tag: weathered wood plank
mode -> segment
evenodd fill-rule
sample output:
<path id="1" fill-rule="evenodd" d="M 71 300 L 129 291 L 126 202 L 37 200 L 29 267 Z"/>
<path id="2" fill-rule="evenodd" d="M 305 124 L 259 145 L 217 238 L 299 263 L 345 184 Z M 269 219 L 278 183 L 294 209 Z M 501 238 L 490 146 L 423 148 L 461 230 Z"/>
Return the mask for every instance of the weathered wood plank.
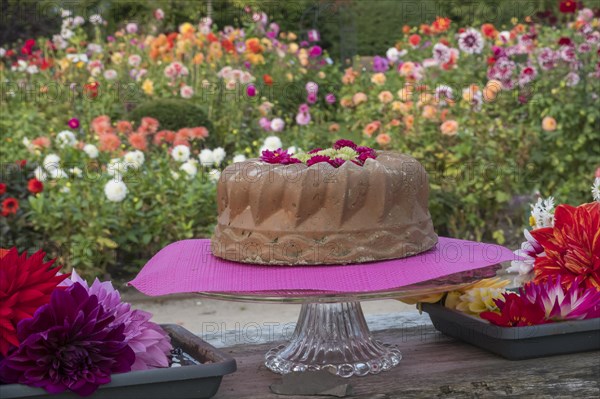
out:
<path id="1" fill-rule="evenodd" d="M 355 394 L 352 398 L 405 398 L 418 397 L 437 398 L 522 397 L 572 397 L 595 398 L 600 397 L 600 351 L 519 361 L 509 361 L 477 348 L 442 335 L 429 326 L 380 331 L 373 334 L 384 342 L 399 343 L 404 357 L 401 364 L 390 371 L 366 377 L 350 378 Z M 255 345 L 239 345 L 225 349 L 238 361 L 238 372 L 224 378 L 216 398 L 248 398 L 265 399 L 274 398 L 305 399 L 310 397 L 304 396 L 281 396 L 270 393 L 269 386 L 282 378 L 268 370 L 263 364 L 264 353 L 278 343 Z"/>

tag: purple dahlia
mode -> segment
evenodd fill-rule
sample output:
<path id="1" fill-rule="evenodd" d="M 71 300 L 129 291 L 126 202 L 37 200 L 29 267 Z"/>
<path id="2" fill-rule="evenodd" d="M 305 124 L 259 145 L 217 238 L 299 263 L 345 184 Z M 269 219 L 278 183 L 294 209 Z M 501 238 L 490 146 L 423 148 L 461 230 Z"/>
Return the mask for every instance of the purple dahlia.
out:
<path id="1" fill-rule="evenodd" d="M 141 310 L 132 310 L 130 304 L 122 301 L 119 293 L 113 286 L 111 282 L 101 282 L 97 279 L 88 287 L 87 282 L 80 277 L 74 270 L 70 279 L 75 283 L 79 283 L 88 290 L 88 294 L 97 296 L 99 302 L 107 312 L 111 313 L 115 318 L 112 324 L 116 325 L 121 324 L 125 325 L 124 333 L 125 337 L 124 341 L 129 345 L 134 352 L 136 357 L 131 369 L 133 371 L 164 367 L 169 367 L 169 355 L 172 348 L 169 336 L 156 324 L 150 321 L 152 314 Z"/>
<path id="2" fill-rule="evenodd" d="M 0 362 L 0 380 L 9 383 L 19 383 L 42 388 L 51 393 L 59 393 L 68 389 L 82 396 L 89 396 L 101 385 L 111 381 L 111 374 L 130 371 L 135 359 L 135 353 L 125 341 L 125 324 L 114 324 L 115 317 L 105 310 L 96 295 L 90 295 L 82 284 L 75 283 L 68 288 L 54 290 L 49 303 L 39 308 L 32 318 L 22 320 L 18 325 L 17 332 L 21 345 Z"/>

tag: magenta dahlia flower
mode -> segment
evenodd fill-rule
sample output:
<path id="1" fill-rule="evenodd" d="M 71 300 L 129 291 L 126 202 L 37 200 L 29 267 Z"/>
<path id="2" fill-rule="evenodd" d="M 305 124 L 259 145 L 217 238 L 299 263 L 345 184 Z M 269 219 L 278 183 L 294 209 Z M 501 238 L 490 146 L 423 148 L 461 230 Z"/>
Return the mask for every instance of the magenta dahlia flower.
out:
<path id="1" fill-rule="evenodd" d="M 330 159 L 328 162 L 330 165 L 336 168 L 340 167 L 346 162 L 344 159 L 340 158 L 336 158 L 334 159 Z"/>
<path id="2" fill-rule="evenodd" d="M 364 163 L 368 159 L 376 159 L 377 156 L 376 151 L 368 147 L 360 146 L 356 148 L 356 150 L 359 154 L 357 158 L 358 158 L 359 162 Z"/>
<path id="3" fill-rule="evenodd" d="M 349 147 L 356 150 L 357 146 L 353 141 L 346 139 L 340 139 L 335 142 L 333 148 L 337 150 L 342 148 L 345 147 Z"/>
<path id="4" fill-rule="evenodd" d="M 115 318 L 112 324 L 116 325 L 121 324 L 125 325 L 124 340 L 134 352 L 136 357 L 134 363 L 131 367 L 132 371 L 164 367 L 168 367 L 169 363 L 168 355 L 172 349 L 169 336 L 156 324 L 150 321 L 151 314 L 141 310 L 132 310 L 130 304 L 122 301 L 119 293 L 113 286 L 111 282 L 100 282 L 97 278 L 90 287 L 74 270 L 70 279 L 75 283 L 79 283 L 87 290 L 89 294 L 97 296 L 100 305 Z"/>
<path id="5" fill-rule="evenodd" d="M 575 320 L 579 320 L 600 317 L 600 291 L 592 287 L 587 289 L 581 288 L 579 282 L 573 283 L 568 290 L 561 286 L 560 275 L 555 279 L 542 284 L 538 283 L 530 283 L 525 285 L 521 290 L 521 296 L 532 304 L 536 304 L 545 311 L 545 318 L 550 321 Z"/>
<path id="6" fill-rule="evenodd" d="M 311 166 L 318 163 L 324 163 L 322 162 L 328 163 L 331 159 L 330 157 L 322 155 L 315 155 L 313 156 L 307 160 L 306 165 L 310 167 Z"/>
<path id="7" fill-rule="evenodd" d="M 286 165 L 291 164 L 300 163 L 299 159 L 293 157 L 291 153 L 290 155 L 287 150 L 283 150 L 280 148 L 274 151 L 266 150 L 262 152 L 260 159 L 265 162 L 272 164 L 281 164 Z"/>
<path id="8" fill-rule="evenodd" d="M 21 345 L 0 362 L 0 380 L 9 383 L 19 383 L 42 388 L 51 393 L 59 393 L 68 389 L 82 396 L 89 396 L 101 385 L 111 381 L 111 374 L 129 372 L 135 360 L 135 353 L 125 341 L 125 324 L 114 324 L 115 317 L 105 310 L 96 295 L 90 295 L 81 284 L 75 283 L 66 290 L 54 289 L 49 303 L 39 308 L 32 318 L 23 320 L 19 323 L 17 331 Z"/>

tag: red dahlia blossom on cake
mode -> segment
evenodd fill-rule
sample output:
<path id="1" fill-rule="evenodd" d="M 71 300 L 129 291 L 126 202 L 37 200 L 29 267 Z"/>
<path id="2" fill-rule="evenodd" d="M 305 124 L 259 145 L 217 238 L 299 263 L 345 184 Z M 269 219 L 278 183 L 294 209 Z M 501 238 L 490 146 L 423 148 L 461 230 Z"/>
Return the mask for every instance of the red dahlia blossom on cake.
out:
<path id="1" fill-rule="evenodd" d="M 536 258 L 534 265 L 535 282 L 545 282 L 560 275 L 563 287 L 569 288 L 579 276 L 583 287 L 600 289 L 600 202 L 594 202 L 575 207 L 563 204 L 557 207 L 555 213 L 555 226 L 533 230 L 531 234 L 544 249 L 546 256 Z"/>
<path id="2" fill-rule="evenodd" d="M 24 319 L 31 318 L 39 307 L 49 302 L 52 291 L 64 280 L 70 275 L 57 275 L 59 268 L 51 267 L 55 260 L 43 263 L 45 252 L 39 251 L 28 258 L 26 253 L 19 255 L 14 247 L 6 253 L 0 260 L 0 354 L 5 357 L 12 346 L 19 346 L 17 335 L 17 324 Z"/>

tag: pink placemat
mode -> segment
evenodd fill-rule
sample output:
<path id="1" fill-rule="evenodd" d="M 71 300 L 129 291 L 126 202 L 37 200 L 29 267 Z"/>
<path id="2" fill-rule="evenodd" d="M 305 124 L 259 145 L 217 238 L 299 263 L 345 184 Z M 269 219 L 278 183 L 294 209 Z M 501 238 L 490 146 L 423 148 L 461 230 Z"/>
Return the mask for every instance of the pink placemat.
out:
<path id="1" fill-rule="evenodd" d="M 439 242 L 434 248 L 424 253 L 407 258 L 351 265 L 307 266 L 266 266 L 238 263 L 224 260 L 213 256 L 210 251 L 210 239 L 185 240 L 172 243 L 157 253 L 143 268 L 130 284 L 146 295 L 157 296 L 178 293 L 207 292 L 246 292 L 312 290 L 334 292 L 367 292 L 389 290 L 469 270 L 477 269 L 517 258 L 509 249 L 502 246 L 448 238 L 439 237 Z"/>

